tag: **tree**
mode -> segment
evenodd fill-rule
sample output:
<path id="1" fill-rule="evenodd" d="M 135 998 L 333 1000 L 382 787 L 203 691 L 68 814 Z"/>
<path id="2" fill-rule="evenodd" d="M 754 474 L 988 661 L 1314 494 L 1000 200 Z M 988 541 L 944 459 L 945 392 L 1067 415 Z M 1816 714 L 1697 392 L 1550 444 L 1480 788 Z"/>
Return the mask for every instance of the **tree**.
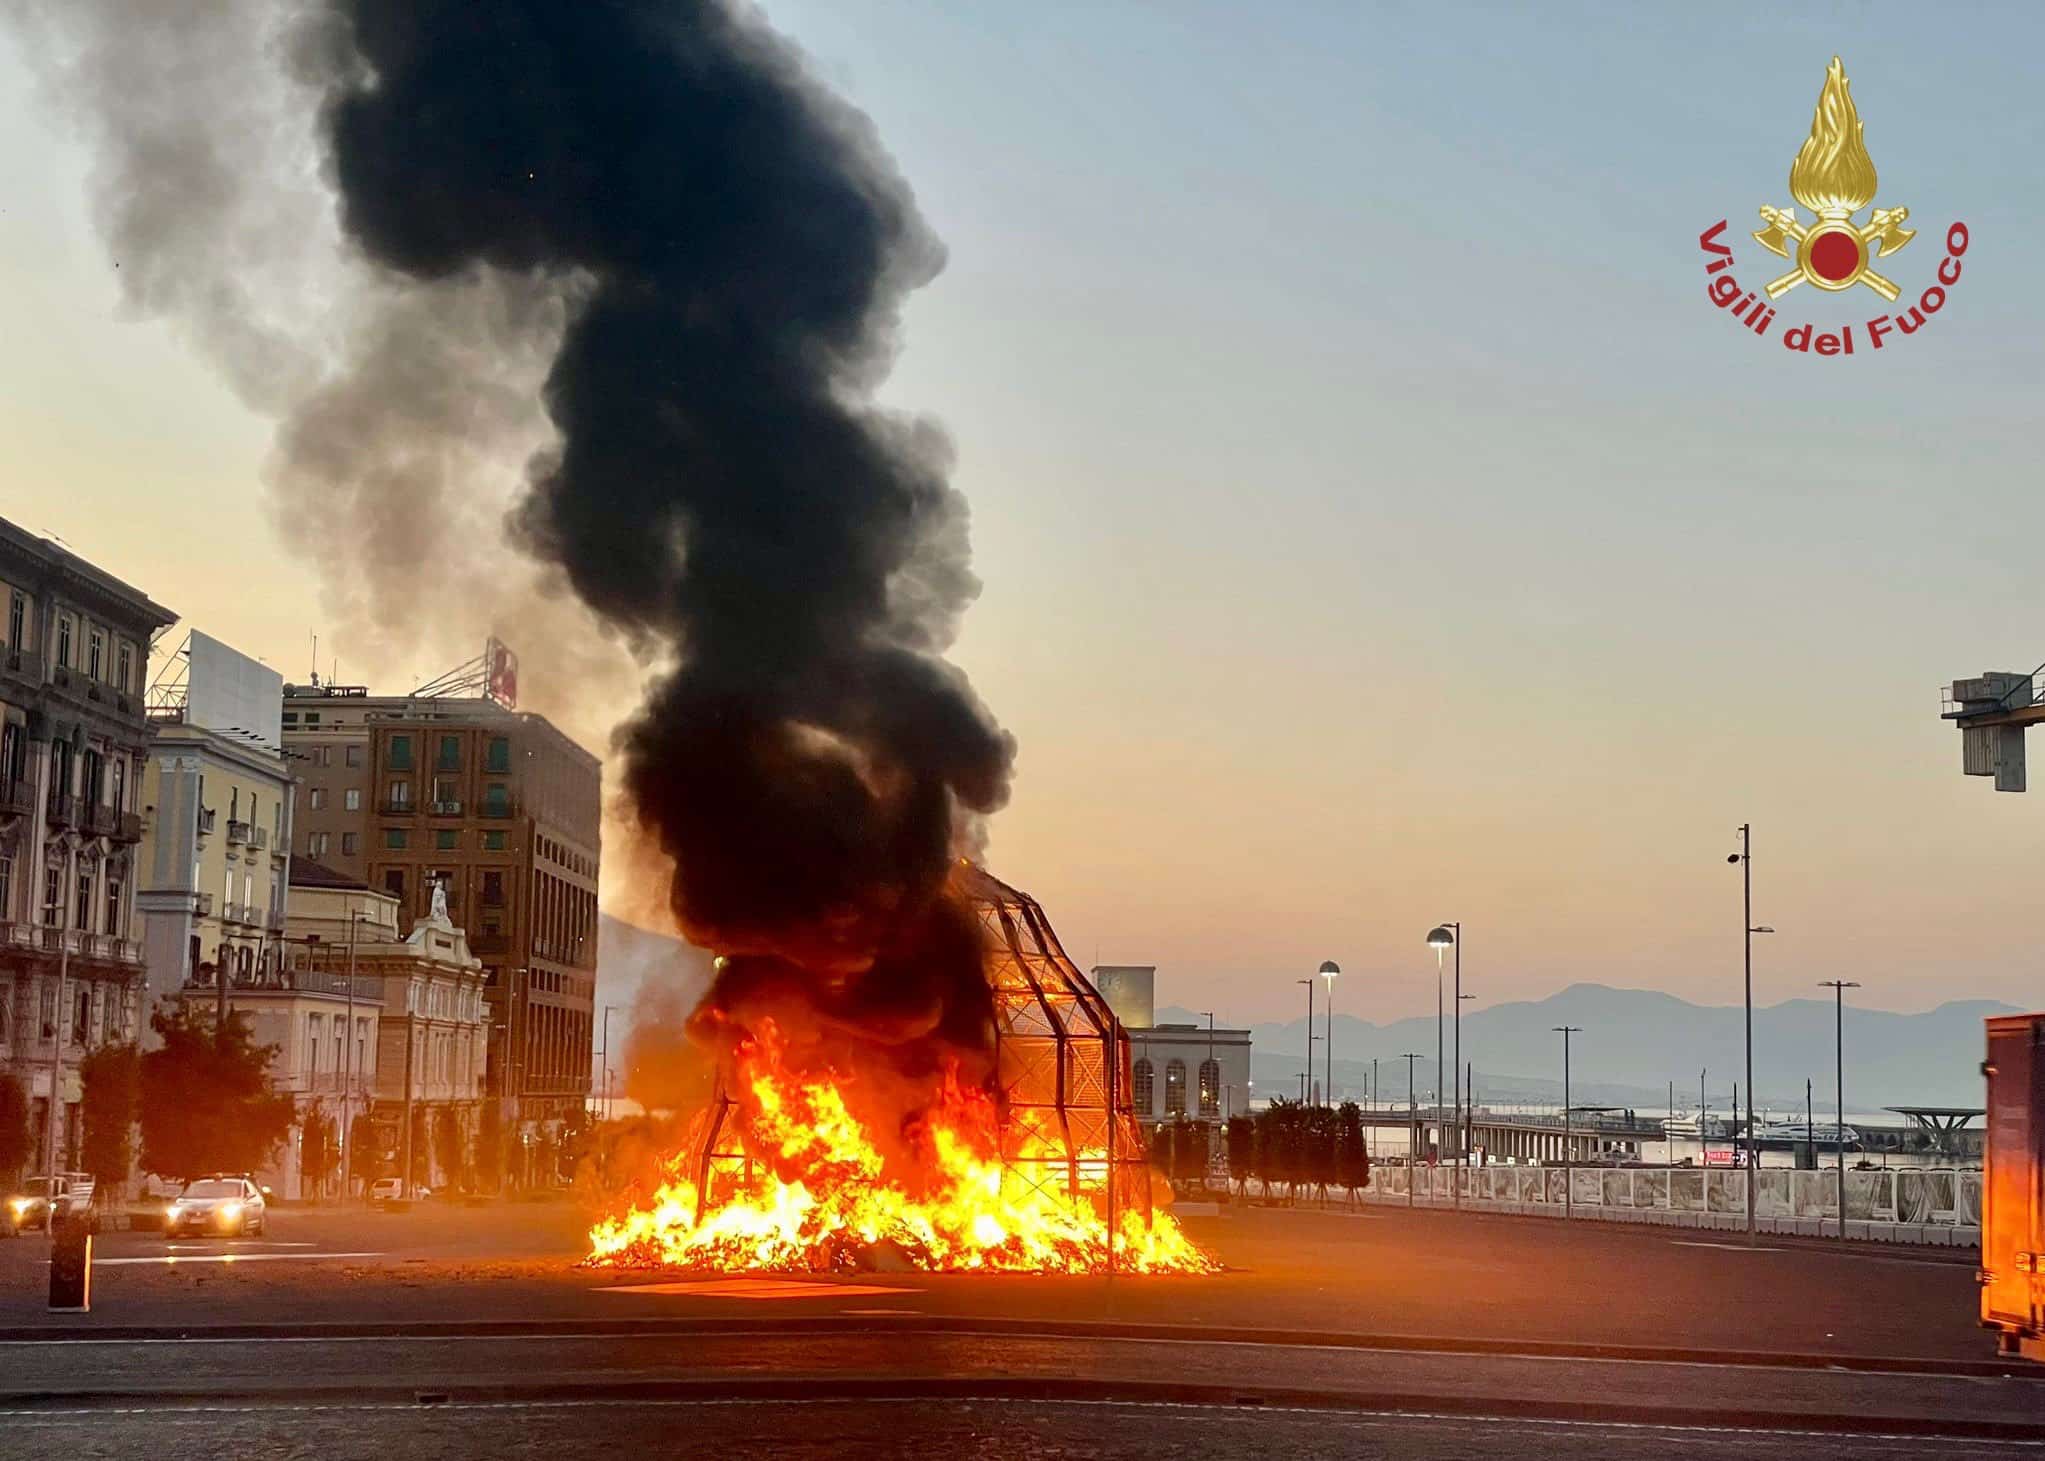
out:
<path id="1" fill-rule="evenodd" d="M 1253 1174 L 1255 1163 L 1256 1123 L 1248 1113 L 1237 1113 L 1229 1117 L 1226 1126 L 1226 1144 L 1229 1173 L 1239 1195 L 1246 1195 L 1247 1182 Z"/>
<path id="2" fill-rule="evenodd" d="M 339 1162 L 335 1124 L 321 1102 L 315 1101 L 307 1109 L 301 1123 L 300 1169 L 302 1194 L 323 1194 Z"/>
<path id="3" fill-rule="evenodd" d="M 344 1175 L 343 1198 L 352 1197 L 365 1174 L 377 1167 L 375 1125 L 368 1112 L 355 1114 L 351 1123 L 346 1159 L 349 1169 Z"/>
<path id="4" fill-rule="evenodd" d="M 291 1128 L 296 1113 L 291 1095 L 273 1090 L 267 1073 L 277 1048 L 255 1044 L 246 1017 L 237 1011 L 216 1029 L 211 1010 L 188 1003 L 152 1014 L 151 1025 L 164 1043 L 140 1056 L 142 1168 L 172 1180 L 187 1181 L 210 1172 L 253 1171 L 265 1165 Z"/>
<path id="5" fill-rule="evenodd" d="M 133 1134 L 140 1103 L 140 1065 L 137 1047 L 131 1043 L 105 1044 L 89 1052 L 80 1065 L 82 1130 L 80 1166 L 94 1177 L 97 1186 L 111 1192 L 126 1185 L 133 1164 L 134 1148 Z"/>
<path id="6" fill-rule="evenodd" d="M 13 1075 L 0 1071 L 0 1174 L 13 1175 L 26 1165 L 31 1154 L 31 1136 L 29 1122 L 29 1102 L 23 1087 Z"/>
<path id="7" fill-rule="evenodd" d="M 1349 1193 L 1352 1203 L 1357 1200 L 1358 1191 L 1369 1184 L 1371 1167 L 1359 1108 L 1355 1102 L 1347 1101 L 1339 1109 L 1336 1160 L 1337 1183 Z"/>
<path id="8" fill-rule="evenodd" d="M 1296 1201 L 1303 1176 L 1304 1153 L 1302 1123 L 1304 1108 L 1298 1101 L 1275 1097 L 1262 1112 L 1258 1113 L 1256 1146 L 1259 1178 L 1268 1194 L 1276 1185 L 1285 1184 L 1290 1199 Z"/>
<path id="9" fill-rule="evenodd" d="M 410 1171 L 404 1175 L 411 1186 L 430 1185 L 429 1176 L 431 1169 L 430 1133 L 426 1107 L 416 1106 L 411 1114 Z"/>
<path id="10" fill-rule="evenodd" d="M 1328 1187 L 1337 1181 L 1338 1120 L 1335 1111 L 1325 1106 L 1317 1106 L 1306 1109 L 1303 1125 L 1303 1155 L 1301 1178 L 1316 1189 L 1319 1199 L 1325 1203 Z"/>
<path id="11" fill-rule="evenodd" d="M 497 1098 L 489 1097 L 484 1100 L 480 1114 L 474 1162 L 477 1186 L 482 1189 L 501 1191 L 504 1179 L 501 1106 Z"/>
<path id="12" fill-rule="evenodd" d="M 442 1171 L 443 1181 L 456 1190 L 467 1190 L 471 1180 L 459 1112 L 453 1105 L 443 1105 L 436 1111 L 434 1141 L 435 1153 Z"/>

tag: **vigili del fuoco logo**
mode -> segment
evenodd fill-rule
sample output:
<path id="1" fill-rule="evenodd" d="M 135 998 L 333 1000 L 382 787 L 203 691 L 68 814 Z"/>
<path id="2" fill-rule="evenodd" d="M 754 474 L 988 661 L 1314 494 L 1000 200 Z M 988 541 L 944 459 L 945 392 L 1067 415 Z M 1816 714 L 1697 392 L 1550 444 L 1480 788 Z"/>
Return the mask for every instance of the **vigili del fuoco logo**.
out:
<path id="1" fill-rule="evenodd" d="M 1945 232 L 1945 253 L 1931 282 L 1903 306 L 1904 288 L 1874 266 L 1901 252 L 1918 233 L 1907 227 L 1908 207 L 1874 207 L 1862 223 L 1854 217 L 1874 202 L 1878 175 L 1863 140 L 1863 128 L 1839 57 L 1827 69 L 1809 134 L 1790 167 L 1789 193 L 1814 218 L 1801 220 L 1795 208 L 1760 207 L 1763 228 L 1752 233 L 1753 240 L 1794 266 L 1756 291 L 1742 288 L 1732 273 L 1734 252 L 1722 239 L 1729 225 L 1723 218 L 1700 235 L 1711 301 L 1758 336 L 1768 337 L 1779 316 L 1774 303 L 1804 285 L 1828 294 L 1846 294 L 1862 285 L 1896 308 L 1864 320 L 1858 338 L 1866 347 L 1877 351 L 1924 329 L 1947 301 L 1948 289 L 1959 281 L 1970 238 L 1965 224 L 1956 220 Z M 1856 326 L 1850 322 L 1823 330 L 1809 322 L 1784 327 L 1777 336 L 1787 349 L 1826 357 L 1856 354 Z"/>

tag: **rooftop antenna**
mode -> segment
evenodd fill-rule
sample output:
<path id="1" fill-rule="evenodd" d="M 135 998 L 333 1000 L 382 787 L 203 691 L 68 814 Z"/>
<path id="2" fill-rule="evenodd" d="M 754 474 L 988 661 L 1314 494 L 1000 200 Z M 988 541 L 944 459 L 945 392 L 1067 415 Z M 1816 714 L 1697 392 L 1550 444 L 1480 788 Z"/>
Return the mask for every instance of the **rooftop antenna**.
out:
<path id="1" fill-rule="evenodd" d="M 316 689 L 319 685 L 317 670 L 317 633 L 313 632 L 311 636 L 311 683 Z"/>

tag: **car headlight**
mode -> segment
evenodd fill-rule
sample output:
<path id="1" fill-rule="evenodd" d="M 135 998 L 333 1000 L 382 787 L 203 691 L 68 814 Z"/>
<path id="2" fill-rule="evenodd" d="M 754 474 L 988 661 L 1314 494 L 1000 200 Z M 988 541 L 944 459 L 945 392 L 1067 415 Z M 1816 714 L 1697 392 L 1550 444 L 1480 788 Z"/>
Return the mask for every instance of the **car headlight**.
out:
<path id="1" fill-rule="evenodd" d="M 240 1214 L 243 1206 L 238 1202 L 228 1202 L 221 1205 L 218 1211 L 221 1218 L 226 1221 L 234 1221 Z"/>
<path id="2" fill-rule="evenodd" d="M 30 1205 L 29 1199 L 17 1197 L 11 1200 L 9 1205 L 12 1211 L 18 1216 L 26 1212 Z"/>

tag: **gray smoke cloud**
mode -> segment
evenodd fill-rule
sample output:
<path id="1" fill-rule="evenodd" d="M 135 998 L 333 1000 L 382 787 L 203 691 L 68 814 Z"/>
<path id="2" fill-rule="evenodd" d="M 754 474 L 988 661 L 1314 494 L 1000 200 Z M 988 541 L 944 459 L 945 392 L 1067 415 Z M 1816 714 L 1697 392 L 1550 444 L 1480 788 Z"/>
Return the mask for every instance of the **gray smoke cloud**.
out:
<path id="1" fill-rule="evenodd" d="M 489 271 L 423 283 L 372 265 L 343 237 L 321 134 L 322 98 L 361 64 L 329 8 L 296 0 L 0 0 L 0 11 L 52 110 L 68 118 L 91 148 L 90 202 L 130 319 L 165 324 L 252 410 L 278 423 L 263 475 L 277 534 L 315 569 L 323 643 L 341 655 L 348 675 L 392 687 L 474 655 L 492 632 L 521 652 L 523 698 L 587 744 L 602 745 L 639 694 L 642 674 L 625 636 L 604 628 L 551 570 L 511 546 L 505 516 L 525 488 L 526 464 L 554 439 L 538 393 L 574 303 L 574 279 Z"/>

